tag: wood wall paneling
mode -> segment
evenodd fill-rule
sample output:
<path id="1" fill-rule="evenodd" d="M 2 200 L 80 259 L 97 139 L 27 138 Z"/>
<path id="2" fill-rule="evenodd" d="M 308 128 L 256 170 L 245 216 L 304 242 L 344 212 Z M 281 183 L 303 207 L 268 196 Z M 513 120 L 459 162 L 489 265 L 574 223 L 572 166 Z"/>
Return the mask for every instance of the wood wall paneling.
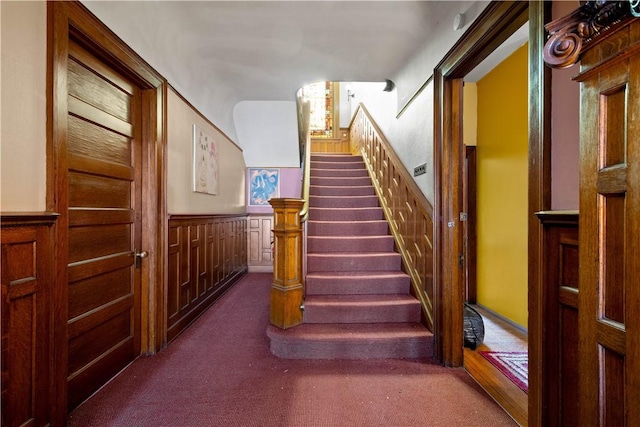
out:
<path id="1" fill-rule="evenodd" d="M 311 152 L 316 153 L 349 153 L 349 143 L 348 139 L 342 138 L 311 138 Z"/>
<path id="2" fill-rule="evenodd" d="M 433 303 L 434 297 L 433 274 L 433 209 L 384 137 L 382 133 L 372 119 L 364 106 L 360 105 L 352 122 L 350 136 L 351 152 L 362 154 L 364 160 L 379 198 L 399 250 L 402 255 L 404 268 L 411 278 L 413 291 L 423 305 L 423 319 L 428 328 L 433 330 Z"/>
<path id="3" fill-rule="evenodd" d="M 32 215 L 10 216 L 2 215 L 0 235 L 1 245 L 1 299 L 0 303 L 1 321 L 1 350 L 0 357 L 2 361 L 1 388 L 2 413 L 1 424 L 8 427 L 25 425 L 40 426 L 51 423 L 50 374 L 53 368 L 51 334 L 51 305 L 52 289 L 54 284 L 52 227 L 55 217 L 51 215 Z"/>
<path id="4" fill-rule="evenodd" d="M 250 215 L 248 219 L 248 266 L 250 271 L 261 272 L 268 272 L 273 271 L 273 244 L 274 240 L 273 231 L 273 215 Z"/>
<path id="5" fill-rule="evenodd" d="M 576 360 L 579 339 L 578 316 L 579 275 L 578 214 L 573 212 L 549 211 L 536 214 L 544 226 L 543 285 L 541 292 L 544 303 L 543 312 L 545 313 L 542 326 L 543 335 L 541 351 L 543 355 L 542 366 L 542 426 L 561 426 L 575 423 L 578 411 L 579 379 L 578 364 Z"/>
<path id="6" fill-rule="evenodd" d="M 247 271 L 247 215 L 221 216 L 170 216 L 168 234 L 168 270 L 167 319 L 167 340 L 171 341 Z"/>

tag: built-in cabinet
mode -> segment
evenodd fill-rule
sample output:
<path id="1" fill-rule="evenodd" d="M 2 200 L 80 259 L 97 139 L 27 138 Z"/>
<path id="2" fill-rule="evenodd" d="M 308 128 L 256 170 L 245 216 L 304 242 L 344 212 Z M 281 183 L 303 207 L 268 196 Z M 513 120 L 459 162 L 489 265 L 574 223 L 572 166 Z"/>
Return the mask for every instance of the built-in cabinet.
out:
<path id="1" fill-rule="evenodd" d="M 48 425 L 51 421 L 50 373 L 55 369 L 52 348 L 52 302 L 55 280 L 53 262 L 52 227 L 56 216 L 46 214 L 2 215 L 0 232 L 1 250 L 1 295 L 0 306 L 2 330 L 1 335 L 2 349 L 0 357 L 2 362 L 1 391 L 2 412 L 0 424 L 7 427 L 27 425 L 32 426 Z"/>
<path id="2" fill-rule="evenodd" d="M 171 341 L 247 271 L 247 215 L 231 215 L 197 216 L 181 215 L 170 217 L 168 243 L 167 325 L 167 341 Z"/>

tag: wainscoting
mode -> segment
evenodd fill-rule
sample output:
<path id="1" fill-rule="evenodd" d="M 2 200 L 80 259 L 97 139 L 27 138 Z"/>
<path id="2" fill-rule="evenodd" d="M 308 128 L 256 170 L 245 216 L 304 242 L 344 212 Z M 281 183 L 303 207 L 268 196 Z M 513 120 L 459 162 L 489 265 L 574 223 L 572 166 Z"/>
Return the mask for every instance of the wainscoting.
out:
<path id="1" fill-rule="evenodd" d="M 171 341 L 221 295 L 227 289 L 247 271 L 247 215 L 221 215 L 203 216 L 171 215 L 169 221 L 169 237 L 167 315 L 167 340 Z"/>
<path id="2" fill-rule="evenodd" d="M 273 215 L 259 215 L 251 214 L 248 219 L 248 266 L 249 272 L 273 272 L 273 255 L 272 251 L 273 245 Z"/>
<path id="3" fill-rule="evenodd" d="M 551 426 L 558 425 L 570 425 L 575 423 L 578 412 L 579 378 L 578 364 L 579 344 L 578 338 L 579 320 L 578 302 L 579 296 L 578 281 L 579 271 L 579 221 L 577 212 L 554 211 L 536 213 L 544 227 L 544 247 L 543 266 L 544 276 L 542 294 L 542 299 L 545 303 L 542 343 L 542 397 L 542 424 Z"/>
<path id="4" fill-rule="evenodd" d="M 0 305 L 2 326 L 2 372 L 1 383 L 2 417 L 1 422 L 2 426 L 44 425 L 50 422 L 50 409 L 53 403 L 50 399 L 50 379 L 53 356 L 51 339 L 52 333 L 51 311 L 55 280 L 53 265 L 52 228 L 56 215 L 43 214 L 22 215 L 1 215 L 1 301 Z"/>
<path id="5" fill-rule="evenodd" d="M 353 153 L 361 153 L 369 172 L 399 250 L 402 255 L 404 270 L 411 276 L 413 290 L 422 303 L 426 326 L 433 331 L 433 230 L 432 207 L 406 169 L 364 107 L 360 105 L 351 124 L 350 139 Z"/>
<path id="6" fill-rule="evenodd" d="M 311 153 L 350 153 L 349 134 L 349 129 L 343 128 L 339 131 L 340 138 L 311 138 Z"/>

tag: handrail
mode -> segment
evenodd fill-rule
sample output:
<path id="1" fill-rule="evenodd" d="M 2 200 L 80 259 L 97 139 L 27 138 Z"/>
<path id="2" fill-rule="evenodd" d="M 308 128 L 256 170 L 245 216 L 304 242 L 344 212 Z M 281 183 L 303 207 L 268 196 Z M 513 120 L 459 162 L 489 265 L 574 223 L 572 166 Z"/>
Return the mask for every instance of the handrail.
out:
<path id="1" fill-rule="evenodd" d="M 308 218 L 309 208 L 310 171 L 311 143 L 309 123 L 310 117 L 310 103 L 306 101 L 302 103 L 302 117 L 299 119 L 303 122 L 298 125 L 303 127 L 305 140 L 303 146 L 304 153 L 303 172 L 301 195 L 301 198 L 305 201 L 300 212 L 301 222 L 306 222 Z"/>

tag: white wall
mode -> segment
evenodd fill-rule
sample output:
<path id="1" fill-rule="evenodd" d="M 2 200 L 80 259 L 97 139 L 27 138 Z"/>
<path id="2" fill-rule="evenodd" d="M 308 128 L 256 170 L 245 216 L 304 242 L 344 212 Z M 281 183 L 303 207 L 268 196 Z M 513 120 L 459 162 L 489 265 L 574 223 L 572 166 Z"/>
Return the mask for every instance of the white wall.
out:
<path id="1" fill-rule="evenodd" d="M 368 110 L 407 169 L 412 173 L 414 166 L 427 162 L 427 174 L 416 177 L 416 182 L 428 200 L 433 203 L 434 191 L 433 158 L 433 83 L 429 84 L 407 105 L 410 100 L 432 75 L 434 69 L 470 25 L 490 2 L 479 1 L 477 2 L 456 2 L 456 8 L 441 8 L 442 14 L 439 18 L 430 38 L 426 41 L 423 48 L 391 78 L 397 87 L 390 93 L 382 92 L 383 83 L 365 85 L 352 83 L 356 94 L 355 101 L 364 103 Z M 459 13 L 465 13 L 465 26 L 457 31 L 453 29 L 454 16 Z M 401 116 L 396 115 L 406 106 Z"/>
<path id="2" fill-rule="evenodd" d="M 30 211 L 44 211 L 46 207 L 46 35 L 47 22 L 45 2 L 15 2 L 1 1 L 0 6 L 0 48 L 1 52 L 0 93 L 0 211 L 7 212 Z"/>
<path id="3" fill-rule="evenodd" d="M 247 167 L 300 167 L 299 140 L 298 133 L 296 101 L 244 101 L 237 104 L 234 108 L 233 113 L 238 139 L 244 151 Z"/>
<path id="4" fill-rule="evenodd" d="M 169 214 L 233 214 L 246 212 L 245 199 L 245 164 L 242 150 L 220 131 L 208 122 L 189 105 L 182 100 L 174 91 L 170 90 L 168 94 L 167 111 L 168 120 L 167 145 L 168 152 L 167 177 L 167 206 Z M 193 156 L 193 124 L 196 124 L 217 142 L 219 181 L 218 193 L 214 195 L 193 192 Z"/>

